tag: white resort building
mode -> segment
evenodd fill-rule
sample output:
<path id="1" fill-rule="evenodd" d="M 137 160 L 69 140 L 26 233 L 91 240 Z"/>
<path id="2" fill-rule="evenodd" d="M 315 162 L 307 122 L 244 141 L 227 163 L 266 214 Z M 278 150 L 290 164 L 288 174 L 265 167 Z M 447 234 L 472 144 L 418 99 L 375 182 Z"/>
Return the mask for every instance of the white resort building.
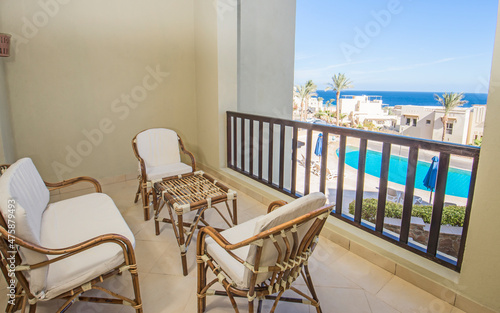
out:
<path id="1" fill-rule="evenodd" d="M 344 95 L 339 100 L 341 103 L 341 113 L 347 116 L 343 119 L 348 119 L 356 125 L 363 124 L 371 122 L 379 128 L 384 126 L 387 127 L 395 127 L 398 119 L 396 116 L 388 115 L 388 111 L 383 109 L 382 96 L 374 96 L 360 95 L 362 96 Z"/>
<path id="2" fill-rule="evenodd" d="M 401 105 L 394 107 L 394 113 L 399 116 L 400 125 L 399 129 L 399 133 L 408 136 L 434 140 L 441 140 L 442 136 L 443 126 L 441 119 L 444 115 L 444 109 L 440 107 L 430 106 Z M 454 108 L 448 115 L 448 121 L 446 125 L 445 141 L 462 144 L 473 144 L 474 140 L 482 138 L 483 135 L 484 123 L 486 112 L 486 105 L 474 105 L 469 108 Z"/>

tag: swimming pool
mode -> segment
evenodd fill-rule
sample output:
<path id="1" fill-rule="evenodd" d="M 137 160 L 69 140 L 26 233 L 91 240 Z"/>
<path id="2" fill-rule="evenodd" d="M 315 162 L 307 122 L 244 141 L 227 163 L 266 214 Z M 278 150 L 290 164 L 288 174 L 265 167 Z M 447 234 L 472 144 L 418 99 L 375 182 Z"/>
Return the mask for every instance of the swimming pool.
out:
<path id="1" fill-rule="evenodd" d="M 471 173 L 470 171 L 463 170 L 450 167 L 449 169 L 445 194 L 448 195 L 468 198 Z M 407 162 L 407 158 L 391 154 L 389 168 L 389 181 L 404 185 L 406 184 Z M 382 154 L 379 152 L 371 150 L 367 150 L 366 167 L 365 172 L 376 177 L 380 177 Z M 418 161 L 417 165 L 415 183 L 415 188 L 424 190 L 428 190 L 423 184 L 424 178 L 430 166 L 429 162 Z M 358 168 L 359 155 L 359 151 L 357 148 L 348 146 L 346 149 L 346 164 L 356 169 Z M 337 149 L 337 156 L 339 152 Z"/>

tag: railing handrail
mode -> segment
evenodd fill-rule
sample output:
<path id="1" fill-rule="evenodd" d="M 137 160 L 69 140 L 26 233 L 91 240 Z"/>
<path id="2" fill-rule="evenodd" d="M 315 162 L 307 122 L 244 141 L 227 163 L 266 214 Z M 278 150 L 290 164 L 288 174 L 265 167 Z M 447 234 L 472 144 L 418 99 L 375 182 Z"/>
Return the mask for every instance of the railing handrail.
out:
<path id="1" fill-rule="evenodd" d="M 469 157 L 478 157 L 480 152 L 480 147 L 439 141 L 406 136 L 400 135 L 381 133 L 365 130 L 329 125 L 324 125 L 292 120 L 238 112 L 231 111 L 227 111 L 227 114 L 240 118 L 251 119 L 268 123 L 281 124 L 292 127 L 295 126 L 303 129 L 315 131 L 331 133 L 337 135 L 342 135 L 355 137 L 374 141 L 387 142 L 391 144 L 399 145 L 440 152 L 445 151 L 454 154 Z"/>

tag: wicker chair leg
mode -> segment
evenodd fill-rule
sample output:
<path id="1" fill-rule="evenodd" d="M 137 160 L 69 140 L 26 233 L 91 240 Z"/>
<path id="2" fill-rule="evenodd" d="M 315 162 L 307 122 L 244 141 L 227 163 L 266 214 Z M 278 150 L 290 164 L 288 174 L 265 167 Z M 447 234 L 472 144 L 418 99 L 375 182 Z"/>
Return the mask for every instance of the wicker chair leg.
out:
<path id="1" fill-rule="evenodd" d="M 249 313 L 253 313 L 254 311 L 254 300 L 250 301 L 248 303 L 248 311 Z"/>
<path id="2" fill-rule="evenodd" d="M 149 198 L 149 193 L 147 189 L 147 185 L 143 183 L 142 186 L 141 191 L 142 203 L 143 201 L 144 217 L 145 221 L 149 220 L 150 218 Z"/>
<path id="3" fill-rule="evenodd" d="M 135 298 L 135 300 L 137 304 L 136 309 L 136 313 L 143 313 L 142 302 L 140 291 L 139 279 L 138 275 L 137 270 L 133 271 L 130 271 L 132 279 L 133 286 Z"/>
<path id="4" fill-rule="evenodd" d="M 270 313 L 274 313 L 281 297 L 285 291 L 286 290 L 281 290 L 283 291 L 280 291 L 276 297 L 276 298 L 270 311 Z"/>
<path id="5" fill-rule="evenodd" d="M 319 303 L 319 299 L 315 291 L 311 276 L 310 275 L 308 267 L 308 265 L 304 265 L 303 270 L 304 268 L 303 275 L 305 272 L 304 279 L 309 290 L 313 298 L 318 304 L 318 306 L 316 306 L 316 309 L 317 313 L 322 313 L 322 311 L 321 307 Z"/>
<path id="6" fill-rule="evenodd" d="M 135 196 L 134 203 L 137 203 L 138 201 L 139 196 L 141 193 L 141 187 L 142 183 L 143 182 L 139 181 L 139 185 Z"/>
<path id="7" fill-rule="evenodd" d="M 198 313 L 202 313 L 205 311 L 206 307 L 206 292 L 205 294 L 201 294 L 206 285 L 206 275 L 207 267 L 206 269 L 205 264 L 203 261 L 199 260 L 197 264 L 198 280 L 197 292 L 198 298 Z"/>
<path id="8" fill-rule="evenodd" d="M 32 304 L 32 306 L 30 303 L 29 312 L 30 313 L 35 313 L 36 311 L 36 304 Z"/>

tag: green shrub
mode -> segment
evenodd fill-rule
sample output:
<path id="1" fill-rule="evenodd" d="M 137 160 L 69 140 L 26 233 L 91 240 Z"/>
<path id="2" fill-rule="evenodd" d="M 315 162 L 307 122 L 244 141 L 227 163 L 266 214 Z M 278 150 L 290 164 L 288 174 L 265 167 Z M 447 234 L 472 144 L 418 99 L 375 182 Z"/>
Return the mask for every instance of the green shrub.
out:
<path id="1" fill-rule="evenodd" d="M 441 224 L 444 225 L 459 226 L 463 226 L 463 223 L 465 215 L 465 206 L 448 206 L 443 208 L 443 212 Z M 377 199 L 370 198 L 363 200 L 362 213 L 362 219 L 366 220 L 372 223 L 375 223 L 378 201 Z M 421 217 L 425 223 L 430 223 L 432 216 L 432 205 L 414 205 L 412 209 L 412 216 L 417 217 Z M 394 218 L 401 218 L 402 216 L 403 205 L 398 203 L 387 201 L 386 204 L 385 217 Z M 355 205 L 355 201 L 352 201 L 349 205 L 349 213 L 354 215 Z"/>

